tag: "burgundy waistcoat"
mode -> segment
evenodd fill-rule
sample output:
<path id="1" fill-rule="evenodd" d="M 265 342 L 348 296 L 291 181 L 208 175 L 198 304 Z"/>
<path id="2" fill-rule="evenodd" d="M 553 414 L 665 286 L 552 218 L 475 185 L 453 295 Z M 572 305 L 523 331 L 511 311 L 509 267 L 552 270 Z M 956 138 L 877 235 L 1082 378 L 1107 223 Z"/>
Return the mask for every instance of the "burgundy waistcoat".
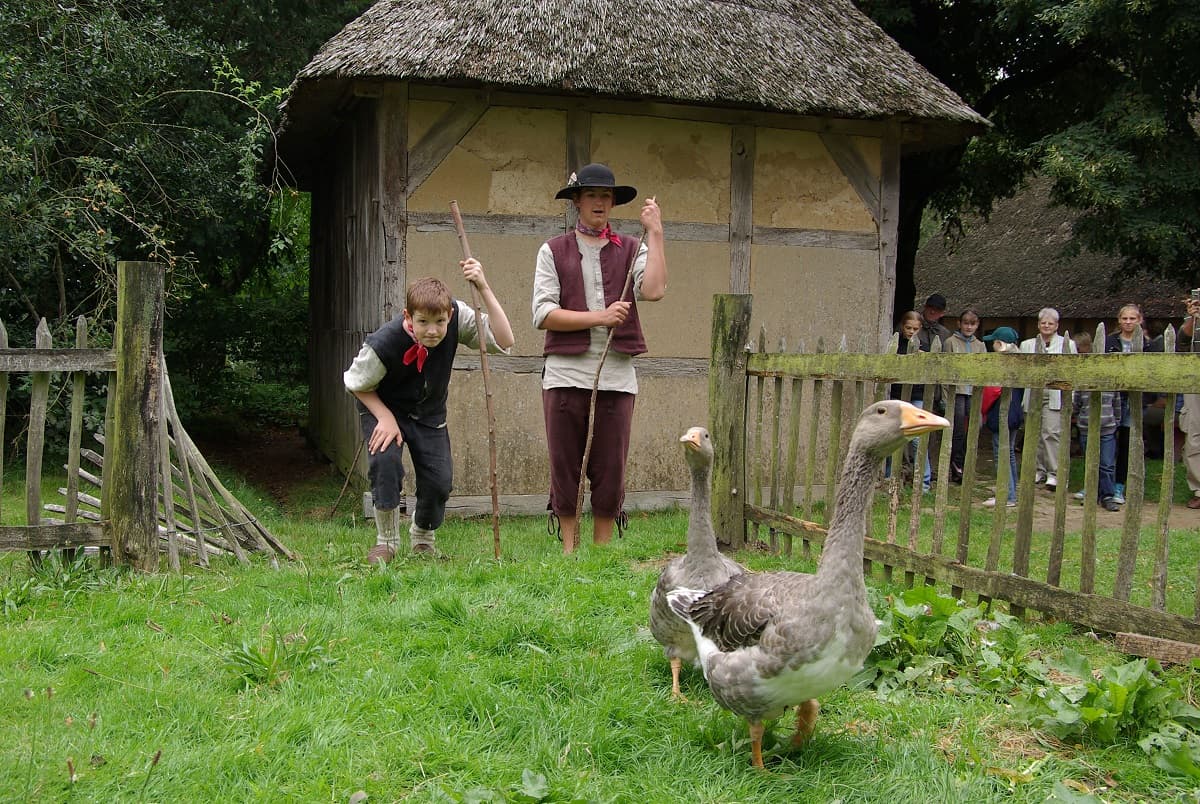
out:
<path id="1" fill-rule="evenodd" d="M 582 263 L 575 232 L 571 231 L 548 240 L 559 281 L 560 291 L 559 305 L 563 310 L 588 311 L 582 273 Z M 638 241 L 626 235 L 618 246 L 609 241 L 601 249 L 600 258 L 605 305 L 610 305 L 620 298 Z M 638 355 L 647 350 L 640 324 L 636 302 L 631 288 L 629 301 L 633 302 L 627 318 L 613 333 L 612 347 L 623 354 Z M 590 329 L 568 332 L 546 330 L 543 354 L 584 354 L 590 343 Z"/>

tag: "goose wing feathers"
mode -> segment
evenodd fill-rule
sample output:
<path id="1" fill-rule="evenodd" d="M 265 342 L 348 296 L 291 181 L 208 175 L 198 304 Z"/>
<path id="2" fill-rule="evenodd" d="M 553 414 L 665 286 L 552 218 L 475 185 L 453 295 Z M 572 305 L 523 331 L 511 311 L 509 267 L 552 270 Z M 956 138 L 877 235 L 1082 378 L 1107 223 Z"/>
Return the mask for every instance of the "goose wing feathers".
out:
<path id="1" fill-rule="evenodd" d="M 776 631 L 788 624 L 810 623 L 814 633 L 821 630 L 819 612 L 811 611 L 816 593 L 815 576 L 791 572 L 769 572 L 765 573 L 748 573 L 732 578 L 726 583 L 694 601 L 688 608 L 689 616 L 705 637 L 713 641 L 720 651 L 729 652 L 758 645 L 770 626 Z M 805 642 L 802 636 L 794 635 L 790 642 Z M 804 647 L 793 644 L 794 649 Z"/>

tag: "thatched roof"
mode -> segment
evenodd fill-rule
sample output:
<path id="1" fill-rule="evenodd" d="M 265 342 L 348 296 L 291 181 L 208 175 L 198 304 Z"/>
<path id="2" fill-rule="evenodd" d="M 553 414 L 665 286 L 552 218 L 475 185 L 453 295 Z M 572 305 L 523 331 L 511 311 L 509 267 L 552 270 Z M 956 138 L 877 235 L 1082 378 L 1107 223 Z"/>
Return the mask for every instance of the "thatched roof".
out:
<path id="1" fill-rule="evenodd" d="M 988 123 L 846 0 L 527 0 L 380 0 L 326 43 L 297 77 L 285 109 L 284 152 L 292 148 L 287 139 L 311 136 L 332 113 L 349 80 L 391 79 L 438 84 L 651 100 L 855 119 L 901 119 L 953 130 L 952 141 L 959 141 Z"/>
<path id="2" fill-rule="evenodd" d="M 1064 318 L 1100 319 L 1114 318 L 1121 304 L 1140 303 L 1147 318 L 1178 317 L 1188 289 L 1180 284 L 1142 275 L 1119 281 L 1121 259 L 1085 251 L 1076 257 L 1064 258 L 1061 251 L 1071 236 L 1073 216 L 1070 210 L 1050 205 L 1049 181 L 1035 178 L 1017 196 L 999 202 L 988 219 L 968 218 L 966 237 L 952 250 L 942 238 L 934 238 L 918 251 L 914 272 L 917 305 L 935 291 L 947 296 L 950 314 L 955 315 L 968 304 L 977 307 L 983 317 L 1035 317 L 1042 307 L 1054 306 Z"/>

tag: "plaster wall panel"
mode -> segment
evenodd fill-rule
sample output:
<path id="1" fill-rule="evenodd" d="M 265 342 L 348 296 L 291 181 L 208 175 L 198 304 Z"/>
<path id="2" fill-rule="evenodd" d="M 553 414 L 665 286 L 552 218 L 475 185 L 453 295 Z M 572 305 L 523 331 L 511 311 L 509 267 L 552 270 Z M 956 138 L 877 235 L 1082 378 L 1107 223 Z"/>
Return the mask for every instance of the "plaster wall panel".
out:
<path id="1" fill-rule="evenodd" d="M 543 240 L 529 237 L 468 233 L 472 254 L 482 263 L 490 285 L 507 314 L 516 340 L 513 355 L 542 355 L 543 333 L 532 326 L 532 288 L 536 253 Z M 454 296 L 471 304 L 470 290 L 461 273 L 458 263 L 461 258 L 461 248 L 456 234 L 419 232 L 410 226 L 408 234 L 408 268 L 410 280 L 422 276 L 436 276 L 445 282 Z"/>
<path id="2" fill-rule="evenodd" d="M 809 351 L 815 350 L 818 336 L 824 338 L 828 348 L 835 348 L 844 332 L 852 351 L 856 350 L 860 338 L 874 334 L 878 303 L 878 257 L 875 251 L 838 249 L 755 246 L 753 250 L 753 273 L 750 286 L 754 301 L 751 335 L 757 339 L 761 324 L 766 324 L 770 351 L 776 350 L 780 335 L 785 336 L 790 351 L 802 337 Z"/>
<path id="3" fill-rule="evenodd" d="M 708 358 L 710 349 L 712 305 L 712 295 L 729 291 L 729 253 L 728 244 L 670 240 L 670 222 L 665 224 L 667 262 L 669 279 L 666 296 L 661 301 L 639 304 L 639 311 L 648 345 L 647 357 L 665 357 Z"/>
<path id="4" fill-rule="evenodd" d="M 563 184 L 566 115 L 563 111 L 497 107 L 488 110 L 409 199 L 409 210 L 446 212 L 450 200 L 457 200 L 462 211 L 468 214 L 553 215 L 562 213 L 562 202 L 554 200 L 553 195 Z"/>
<path id="5" fill-rule="evenodd" d="M 757 131 L 754 189 L 754 222 L 756 226 L 854 231 L 874 231 L 874 222 L 870 213 L 816 133 L 766 128 Z M 878 149 L 876 145 L 874 164 L 878 172 Z M 865 154 L 871 150 L 860 145 L 859 151 Z"/>
<path id="6" fill-rule="evenodd" d="M 640 196 L 629 204 L 615 209 L 613 217 L 638 219 L 642 198 L 656 196 L 665 218 L 705 223 L 727 223 L 729 216 L 730 128 L 722 124 L 672 120 L 649 117 L 594 115 L 592 129 L 592 159 L 611 166 L 619 183 L 637 187 Z"/>

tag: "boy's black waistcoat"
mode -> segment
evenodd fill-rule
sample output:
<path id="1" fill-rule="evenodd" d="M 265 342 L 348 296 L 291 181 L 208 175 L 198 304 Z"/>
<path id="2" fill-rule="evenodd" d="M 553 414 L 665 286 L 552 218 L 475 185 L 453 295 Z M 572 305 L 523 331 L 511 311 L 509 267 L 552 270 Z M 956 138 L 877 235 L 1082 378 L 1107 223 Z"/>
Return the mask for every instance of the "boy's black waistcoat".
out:
<path id="1" fill-rule="evenodd" d="M 398 316 L 368 336 L 366 340 L 386 368 L 386 374 L 376 390 L 384 404 L 398 417 L 403 415 L 431 426 L 440 426 L 446 422 L 446 405 L 453 362 L 458 343 L 459 319 L 457 302 L 452 302 L 452 311 L 445 338 L 435 347 L 430 349 L 422 371 L 418 372 L 416 361 L 404 366 L 403 355 L 416 342 L 403 328 L 403 316 Z"/>

